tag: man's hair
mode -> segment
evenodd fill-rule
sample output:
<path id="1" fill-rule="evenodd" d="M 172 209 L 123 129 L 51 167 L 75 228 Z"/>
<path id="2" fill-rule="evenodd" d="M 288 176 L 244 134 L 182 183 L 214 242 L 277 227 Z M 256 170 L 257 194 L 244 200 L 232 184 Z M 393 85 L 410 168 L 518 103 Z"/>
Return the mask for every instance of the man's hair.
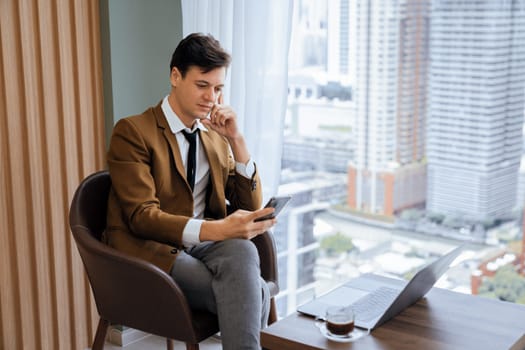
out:
<path id="1" fill-rule="evenodd" d="M 230 55 L 221 47 L 219 41 L 209 34 L 193 33 L 184 38 L 177 46 L 172 56 L 170 64 L 170 73 L 175 66 L 184 78 L 188 70 L 191 66 L 196 66 L 200 68 L 202 72 L 206 73 L 214 69 L 223 67 L 227 68 L 229 66 L 231 59 Z"/>

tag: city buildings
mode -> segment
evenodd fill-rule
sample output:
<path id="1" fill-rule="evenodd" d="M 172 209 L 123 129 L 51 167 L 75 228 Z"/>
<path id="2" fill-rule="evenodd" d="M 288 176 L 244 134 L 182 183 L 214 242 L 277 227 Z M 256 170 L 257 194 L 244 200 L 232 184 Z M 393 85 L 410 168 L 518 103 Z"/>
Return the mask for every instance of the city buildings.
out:
<path id="1" fill-rule="evenodd" d="M 317 250 L 319 245 L 314 235 L 314 220 L 317 214 L 325 210 L 332 205 L 343 203 L 346 193 L 346 176 L 342 174 L 335 174 L 315 172 L 293 172 L 287 171 L 283 173 L 282 184 L 279 189 L 279 195 L 291 195 L 292 199 L 285 209 L 278 217 L 278 222 L 273 231 L 278 254 L 279 278 L 280 293 L 277 299 L 277 306 L 279 314 L 284 315 L 294 312 L 298 305 L 312 298 L 315 294 L 316 281 L 314 277 L 314 269 L 316 264 Z"/>
<path id="2" fill-rule="evenodd" d="M 471 293 L 471 273 L 497 255 L 512 251 L 506 244 L 517 239 L 516 215 L 508 215 L 517 197 L 523 202 L 523 186 L 517 191 L 518 166 L 522 152 L 521 138 L 524 107 L 525 1 L 440 1 L 392 0 L 374 1 L 330 0 L 326 2 L 299 0 L 294 37 L 303 43 L 292 43 L 289 79 L 289 98 L 282 164 L 284 186 L 298 197 L 297 212 L 290 216 L 283 216 L 275 231 L 278 244 L 283 293 L 278 298 L 279 311 L 287 313 L 295 311 L 294 305 L 359 273 L 372 272 L 404 277 L 415 269 L 408 262 L 423 264 L 462 241 L 471 242 L 462 262 L 450 270 L 447 279 L 440 282 L 439 286 Z M 334 208 L 324 201 L 310 201 L 315 197 L 307 188 L 316 171 L 342 173 L 345 161 L 348 165 L 346 179 L 348 192 L 340 197 L 347 205 Z M 342 234 L 353 240 L 356 250 L 346 256 L 324 258 L 318 243 L 324 235 Z M 416 208 L 403 213 L 408 225 L 399 225 L 399 212 L 410 207 Z M 388 218 L 390 225 L 369 224 L 370 220 Z M 335 98 L 322 93 L 327 86 L 338 92 Z M 320 226 L 332 228 L 319 235 Z"/>
<path id="3" fill-rule="evenodd" d="M 356 122 L 355 127 L 356 146 L 354 163 L 350 165 L 348 177 L 349 186 L 348 205 L 357 210 L 391 216 L 399 210 L 424 203 L 426 191 L 425 138 L 426 118 L 426 101 L 429 17 L 429 1 L 346 1 L 342 0 L 341 11 L 348 8 L 349 16 L 340 15 L 343 19 L 348 18 L 349 24 L 341 23 L 340 28 L 349 28 L 347 33 L 340 31 L 341 40 L 348 35 L 350 57 L 349 64 L 349 73 L 352 78 L 353 96 Z"/>
<path id="4" fill-rule="evenodd" d="M 427 211 L 482 220 L 503 216 L 513 209 L 516 199 L 518 169 L 522 152 L 522 128 L 525 100 L 525 1 L 476 1 L 472 0 L 454 1 L 437 0 L 432 2 L 431 14 L 432 22 L 429 41 L 430 55 L 428 90 L 428 122 L 427 145 L 428 171 Z"/>
<path id="5" fill-rule="evenodd" d="M 315 170 L 323 172 L 342 173 L 346 173 L 348 164 L 353 158 L 353 149 L 351 139 L 342 135 L 342 137 L 327 138 L 317 137 L 288 137 L 284 142 L 282 164 L 283 168 L 301 171 L 310 170 Z"/>

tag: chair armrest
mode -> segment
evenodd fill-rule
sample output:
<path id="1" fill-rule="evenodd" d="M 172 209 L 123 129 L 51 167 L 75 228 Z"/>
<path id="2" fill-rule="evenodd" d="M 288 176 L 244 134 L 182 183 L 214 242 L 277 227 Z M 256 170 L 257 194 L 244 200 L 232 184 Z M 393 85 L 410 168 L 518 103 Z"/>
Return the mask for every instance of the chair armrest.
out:
<path id="1" fill-rule="evenodd" d="M 267 231 L 253 238 L 252 241 L 256 246 L 259 254 L 261 270 L 261 277 L 268 282 L 273 282 L 278 289 L 278 278 L 277 261 L 276 248 L 273 236 L 271 232 Z"/>
<path id="2" fill-rule="evenodd" d="M 172 334 L 172 338 L 187 339 L 189 334 L 194 334 L 192 323 L 192 312 L 183 293 L 174 280 L 165 272 L 149 262 L 125 254 L 98 241 L 90 235 L 89 231 L 85 226 L 78 225 L 71 228 L 87 272 L 100 316 L 113 322 L 159 335 Z"/>

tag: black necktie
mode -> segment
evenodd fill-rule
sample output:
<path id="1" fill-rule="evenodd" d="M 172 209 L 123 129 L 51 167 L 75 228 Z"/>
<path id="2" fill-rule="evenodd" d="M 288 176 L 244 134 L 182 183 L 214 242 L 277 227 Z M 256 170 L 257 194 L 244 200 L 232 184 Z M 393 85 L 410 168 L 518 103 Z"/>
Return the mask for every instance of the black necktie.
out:
<path id="1" fill-rule="evenodd" d="M 186 167 L 187 173 L 187 180 L 193 192 L 195 183 L 196 163 L 196 139 L 197 131 L 191 132 L 187 132 L 183 129 L 182 131 L 185 137 L 189 143 L 189 147 Z"/>

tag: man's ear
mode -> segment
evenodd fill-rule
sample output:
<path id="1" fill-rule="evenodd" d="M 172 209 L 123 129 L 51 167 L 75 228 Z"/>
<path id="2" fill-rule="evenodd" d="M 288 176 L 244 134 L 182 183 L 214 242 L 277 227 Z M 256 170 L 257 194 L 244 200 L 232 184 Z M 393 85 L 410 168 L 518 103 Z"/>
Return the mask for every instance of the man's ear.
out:
<path id="1" fill-rule="evenodd" d="M 175 87 L 176 87 L 177 83 L 180 81 L 182 77 L 180 72 L 177 67 L 173 67 L 170 74 L 170 81 L 172 86 Z"/>

